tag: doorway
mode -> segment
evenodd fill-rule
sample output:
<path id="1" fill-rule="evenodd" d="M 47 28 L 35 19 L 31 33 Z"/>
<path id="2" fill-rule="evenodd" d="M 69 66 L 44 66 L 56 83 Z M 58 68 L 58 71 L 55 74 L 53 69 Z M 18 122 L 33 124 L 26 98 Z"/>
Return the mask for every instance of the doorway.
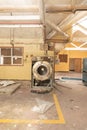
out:
<path id="1" fill-rule="evenodd" d="M 82 72 L 82 59 L 80 58 L 70 58 L 69 61 L 69 71 L 80 72 Z"/>

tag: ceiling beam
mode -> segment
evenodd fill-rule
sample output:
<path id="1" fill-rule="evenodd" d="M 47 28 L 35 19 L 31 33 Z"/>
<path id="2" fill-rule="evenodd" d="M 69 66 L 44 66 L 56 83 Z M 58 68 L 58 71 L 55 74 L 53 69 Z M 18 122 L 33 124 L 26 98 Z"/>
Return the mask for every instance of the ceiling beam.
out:
<path id="1" fill-rule="evenodd" d="M 46 8 L 46 13 L 52 13 L 65 12 L 71 12 L 75 13 L 77 11 L 87 11 L 87 5 L 52 5 L 54 6 L 47 5 Z"/>
<path id="2" fill-rule="evenodd" d="M 79 47 L 75 44 L 71 42 L 70 44 L 74 47 L 76 48 Z"/>
<path id="3" fill-rule="evenodd" d="M 76 22 L 82 18 L 87 15 L 87 11 L 83 11 L 85 12 L 76 12 L 76 14 L 71 14 L 58 25 L 59 26 L 61 30 L 66 31 L 71 29 L 73 24 L 77 23 Z M 53 30 L 53 31 L 48 34 L 47 38 L 52 38 L 56 33 L 57 32 Z"/>
<path id="4" fill-rule="evenodd" d="M 60 43 L 68 43 L 69 41 L 69 39 L 46 39 L 47 42 Z"/>
<path id="5" fill-rule="evenodd" d="M 69 38 L 68 34 L 64 33 L 58 26 L 48 20 L 46 20 L 46 23 L 53 28 L 53 29 L 61 34 L 66 37 Z"/>
<path id="6" fill-rule="evenodd" d="M 83 43 L 83 44 L 79 46 L 80 48 L 86 45 L 87 45 L 87 42 Z"/>
<path id="7" fill-rule="evenodd" d="M 61 29 L 66 31 L 68 30 L 71 28 L 72 25 L 73 24 L 74 24 L 83 17 L 87 15 L 87 11 L 82 11 L 84 12 L 76 12 L 75 14 L 73 13 L 71 14 L 66 18 L 58 25 Z M 56 30 L 55 32 L 54 30 L 50 32 L 47 37 L 50 38 L 51 38 L 56 34 Z M 86 4 L 87 0 L 85 0 L 79 5 L 81 6 Z M 70 28 L 68 28 L 66 27 L 70 27 Z M 66 29 L 66 28 L 68 29 L 66 30 Z M 86 9 L 87 9 L 87 8 L 86 7 Z"/>
<path id="8" fill-rule="evenodd" d="M 77 42 L 82 43 L 87 42 L 87 37 L 74 37 L 72 40 L 72 42 Z"/>
<path id="9" fill-rule="evenodd" d="M 30 44 L 28 45 L 33 44 L 35 43 L 37 44 L 41 43 L 39 44 L 43 43 L 43 38 L 31 38 L 33 39 L 27 38 L 29 39 L 23 38 L 14 38 L 14 43 L 17 44 L 22 44 L 26 45 L 25 44 L 27 45 Z M 10 44 L 11 40 L 10 42 L 10 37 L 8 38 L 3 38 L 1 39 L 0 37 L 0 44 L 7 44 L 5 45 Z"/>
<path id="10" fill-rule="evenodd" d="M 84 5 L 51 5 L 53 6 L 47 5 L 45 6 L 46 10 L 46 13 L 52 13 L 67 12 L 74 12 L 75 13 L 77 11 L 86 11 L 87 9 L 87 5 L 86 4 Z M 11 6 L 7 7 L 9 6 L 0 6 L 0 12 L 7 12 L 5 13 L 10 12 L 32 12 L 30 13 L 35 12 L 37 12 L 38 14 L 39 10 L 39 6 L 33 5 L 34 6 L 31 5 L 29 6 L 23 6 L 17 7 Z"/>

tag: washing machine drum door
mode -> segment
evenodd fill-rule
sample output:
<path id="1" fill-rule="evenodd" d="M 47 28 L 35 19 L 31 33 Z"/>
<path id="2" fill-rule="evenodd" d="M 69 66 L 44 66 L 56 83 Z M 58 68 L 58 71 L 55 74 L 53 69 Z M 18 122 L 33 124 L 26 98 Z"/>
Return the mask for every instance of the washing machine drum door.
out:
<path id="1" fill-rule="evenodd" d="M 52 66 L 50 65 L 51 64 L 46 61 L 39 61 L 35 63 L 33 67 L 33 74 L 36 80 L 41 80 L 41 81 L 49 79 L 52 74 Z"/>

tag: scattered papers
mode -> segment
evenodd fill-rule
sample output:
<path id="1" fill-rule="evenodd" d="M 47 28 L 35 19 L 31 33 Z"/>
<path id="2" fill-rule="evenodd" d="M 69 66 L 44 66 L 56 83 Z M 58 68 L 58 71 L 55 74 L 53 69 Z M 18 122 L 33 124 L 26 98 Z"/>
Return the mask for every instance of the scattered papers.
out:
<path id="1" fill-rule="evenodd" d="M 15 83 L 17 82 L 6 80 L 8 81 L 3 80 L 5 81 L 1 81 L 0 84 L 0 95 L 2 93 L 11 94 L 17 90 L 21 85 L 20 83 Z"/>
<path id="2" fill-rule="evenodd" d="M 54 103 L 47 101 L 46 101 L 36 98 L 37 106 L 34 106 L 32 110 L 32 111 L 40 113 L 44 113 L 50 108 L 54 105 Z"/>
<path id="3" fill-rule="evenodd" d="M 6 86 L 16 83 L 14 81 L 10 81 L 4 80 L 5 81 L 0 81 L 0 85 L 2 85 L 3 87 L 7 87 Z"/>

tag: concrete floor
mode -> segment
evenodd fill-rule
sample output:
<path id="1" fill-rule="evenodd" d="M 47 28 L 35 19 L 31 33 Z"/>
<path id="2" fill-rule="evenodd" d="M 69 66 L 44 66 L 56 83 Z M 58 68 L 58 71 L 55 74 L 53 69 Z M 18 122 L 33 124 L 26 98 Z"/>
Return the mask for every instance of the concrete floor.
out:
<path id="1" fill-rule="evenodd" d="M 30 90 L 30 82 L 28 81 L 21 81 L 21 86 L 16 92 L 11 95 L 4 94 L 0 94 L 0 130 L 43 130 L 47 129 L 54 130 L 87 130 L 87 87 L 84 86 L 82 82 L 83 81 L 71 80 L 63 80 L 61 81 L 57 80 L 58 84 L 57 89 L 54 88 L 52 92 L 45 94 L 41 94 L 31 93 Z M 33 112 L 32 109 L 33 107 L 37 105 L 36 100 L 37 98 L 42 100 L 47 101 L 54 103 L 54 105 L 49 108 L 46 112 L 42 113 Z M 55 94 L 57 98 L 58 104 L 60 104 L 62 113 L 64 117 L 65 121 L 65 124 L 60 123 L 57 124 L 56 125 L 54 121 L 52 125 L 50 121 L 59 120 L 58 114 L 59 114 L 56 108 L 53 97 L 53 94 Z M 81 74 L 79 73 L 56 73 L 56 78 L 60 78 L 62 76 L 77 77 L 81 78 Z M 44 123 L 40 122 L 36 124 L 35 121 L 36 120 L 48 120 L 49 122 Z M 1 123 L 3 121 L 6 123 Z M 9 119 L 11 120 L 7 120 L 8 119 Z"/>

